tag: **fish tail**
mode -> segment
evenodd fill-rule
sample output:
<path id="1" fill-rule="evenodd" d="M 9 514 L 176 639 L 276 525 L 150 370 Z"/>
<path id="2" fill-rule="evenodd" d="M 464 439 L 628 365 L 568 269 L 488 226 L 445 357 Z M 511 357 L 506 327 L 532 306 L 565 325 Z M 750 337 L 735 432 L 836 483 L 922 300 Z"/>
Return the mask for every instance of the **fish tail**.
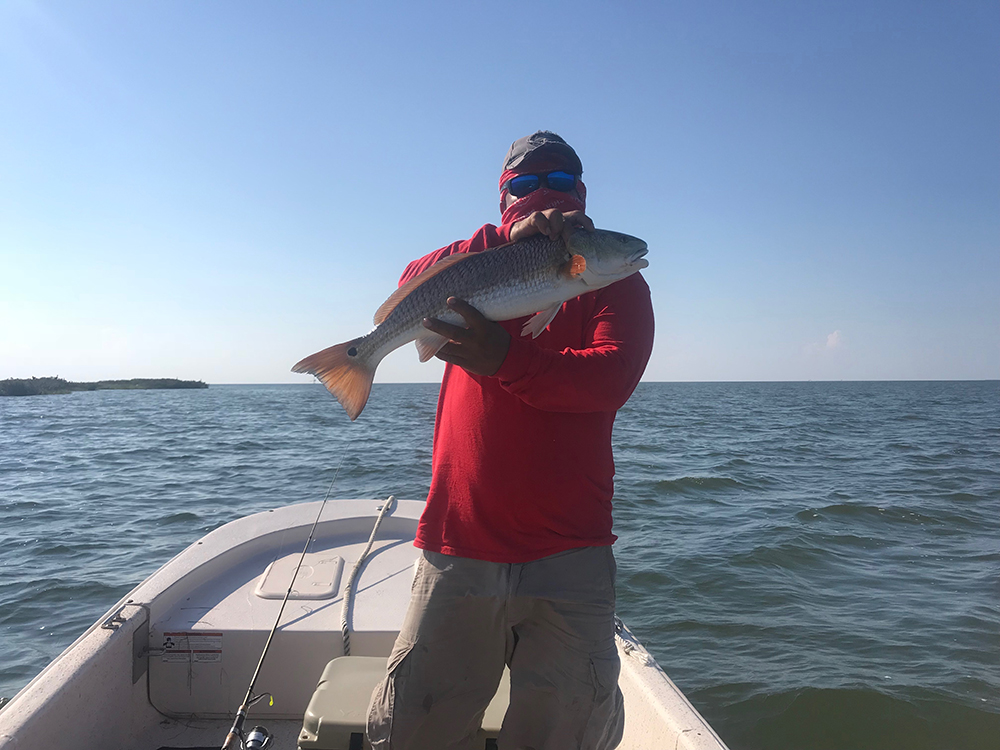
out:
<path id="1" fill-rule="evenodd" d="M 352 421 L 358 417 L 366 404 L 369 396 L 376 368 L 367 361 L 357 358 L 357 345 L 363 340 L 359 338 L 323 350 L 306 357 L 292 367 L 292 372 L 312 374 L 320 380 L 343 407 Z"/>

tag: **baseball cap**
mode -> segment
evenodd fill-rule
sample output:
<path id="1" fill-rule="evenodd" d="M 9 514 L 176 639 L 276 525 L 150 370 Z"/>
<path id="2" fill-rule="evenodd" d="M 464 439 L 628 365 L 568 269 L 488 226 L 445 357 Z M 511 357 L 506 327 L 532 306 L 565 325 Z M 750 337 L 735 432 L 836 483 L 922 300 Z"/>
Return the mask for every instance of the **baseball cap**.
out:
<path id="1" fill-rule="evenodd" d="M 582 175 L 583 170 L 581 161 L 574 150 L 558 135 L 549 131 L 538 131 L 514 141 L 506 155 L 502 171 L 515 170 L 520 166 L 526 166 L 531 161 L 543 155 L 555 156 L 565 160 L 565 166 L 568 171 L 578 176 Z"/>

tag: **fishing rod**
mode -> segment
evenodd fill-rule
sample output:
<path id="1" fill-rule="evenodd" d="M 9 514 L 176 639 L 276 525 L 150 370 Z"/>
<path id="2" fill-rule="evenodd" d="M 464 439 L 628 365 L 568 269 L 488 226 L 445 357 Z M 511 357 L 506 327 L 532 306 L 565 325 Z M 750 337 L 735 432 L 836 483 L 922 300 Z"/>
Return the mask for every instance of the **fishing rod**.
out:
<path id="1" fill-rule="evenodd" d="M 344 459 L 343 455 L 339 466 L 322 502 L 294 571 L 274 624 L 270 632 L 251 680 L 244 700 L 239 709 L 221 750 L 237 750 L 242 747 L 248 750 L 263 750 L 270 745 L 271 737 L 263 727 L 254 727 L 249 736 L 244 740 L 243 727 L 249 708 L 254 704 L 269 694 L 267 692 L 253 698 L 253 689 L 274 636 L 293 587 L 295 579 L 300 569 L 313 538 L 319 520 L 339 475 Z"/>

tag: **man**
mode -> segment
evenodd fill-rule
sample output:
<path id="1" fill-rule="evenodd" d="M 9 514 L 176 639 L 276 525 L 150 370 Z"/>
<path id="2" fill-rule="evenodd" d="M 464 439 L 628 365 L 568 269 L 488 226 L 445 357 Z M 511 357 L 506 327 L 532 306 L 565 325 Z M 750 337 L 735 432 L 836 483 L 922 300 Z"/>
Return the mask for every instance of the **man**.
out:
<path id="1" fill-rule="evenodd" d="M 375 749 L 469 749 L 507 663 L 511 674 L 510 703 L 498 742 L 500 749 L 614 748 L 621 738 L 625 712 L 617 682 L 620 667 L 614 640 L 613 475 L 611 436 L 615 415 L 633 391 L 648 361 L 654 333 L 649 289 L 638 273 L 614 284 L 565 303 L 549 327 L 533 340 L 519 336 L 525 319 L 495 323 L 462 300 L 451 298 L 448 304 L 464 318 L 466 328 L 428 319 L 423 325 L 451 340 L 437 355 L 447 363 L 437 406 L 430 491 L 414 543 L 422 550 L 407 615 L 389 661 L 387 677 L 374 692 L 368 723 L 368 736 Z M 481 251 L 540 233 L 555 239 L 579 227 L 594 229 L 585 212 L 586 193 L 579 156 L 560 136 L 542 130 L 512 143 L 500 178 L 501 226 L 485 225 L 469 240 L 456 242 L 408 265 L 400 285 L 450 254 Z"/>

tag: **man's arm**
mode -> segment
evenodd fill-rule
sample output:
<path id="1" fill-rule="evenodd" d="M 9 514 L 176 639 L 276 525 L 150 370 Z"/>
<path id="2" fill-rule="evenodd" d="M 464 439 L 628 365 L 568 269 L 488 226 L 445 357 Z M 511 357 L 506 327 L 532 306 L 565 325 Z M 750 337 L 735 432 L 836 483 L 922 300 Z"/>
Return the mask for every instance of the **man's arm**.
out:
<path id="1" fill-rule="evenodd" d="M 589 323 L 581 349 L 550 350 L 539 347 L 529 339 L 510 336 L 502 326 L 487 319 L 465 301 L 449 298 L 449 306 L 464 317 L 467 327 L 452 326 L 437 320 L 425 320 L 425 326 L 452 339 L 438 356 L 475 374 L 498 377 L 502 387 L 532 406 L 546 411 L 587 412 L 617 410 L 627 401 L 643 373 L 652 349 L 654 327 L 652 306 L 648 287 L 641 275 L 636 274 L 599 291 L 595 312 Z"/>
<path id="2" fill-rule="evenodd" d="M 599 291 L 595 312 L 587 328 L 583 348 L 558 351 L 541 348 L 527 338 L 512 338 L 504 361 L 495 374 L 503 388 L 533 407 L 548 411 L 575 412 L 616 411 L 629 399 L 643 373 L 652 350 L 654 327 L 653 312 L 648 285 L 640 275 L 636 274 Z"/>

